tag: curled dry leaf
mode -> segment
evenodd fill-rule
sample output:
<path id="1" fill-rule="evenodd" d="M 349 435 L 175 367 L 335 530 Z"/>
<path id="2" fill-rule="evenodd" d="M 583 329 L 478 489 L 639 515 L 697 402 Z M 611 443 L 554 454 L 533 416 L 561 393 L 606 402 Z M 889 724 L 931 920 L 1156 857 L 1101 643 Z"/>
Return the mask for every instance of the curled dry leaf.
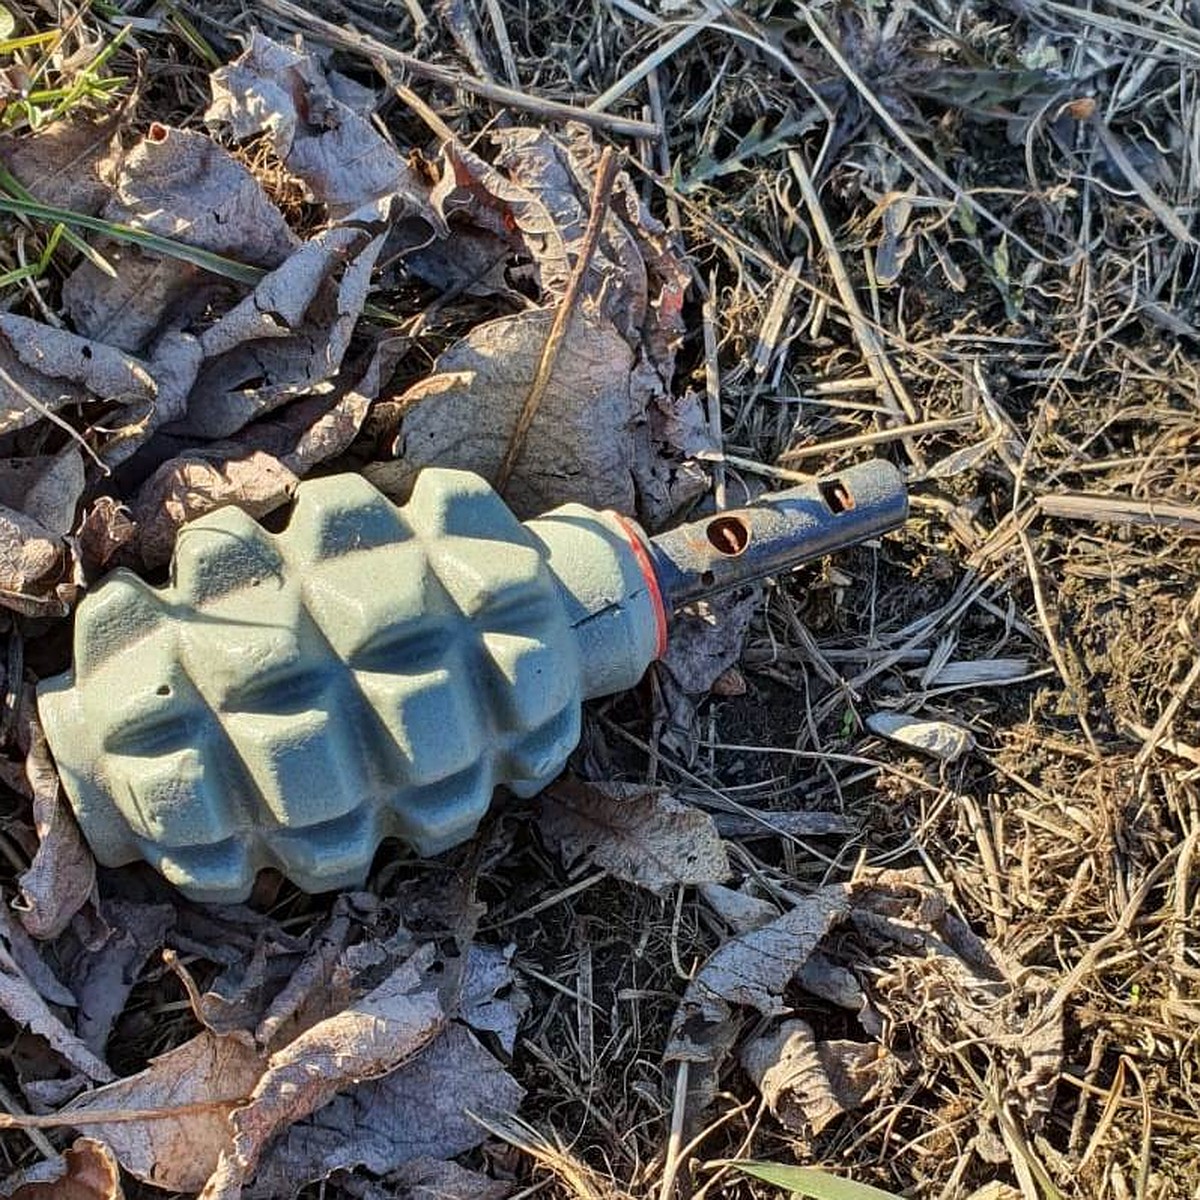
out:
<path id="1" fill-rule="evenodd" d="M 340 1012 L 316 1024 L 271 1056 L 247 1103 L 236 1108 L 230 1116 L 231 1144 L 223 1149 L 216 1168 L 203 1191 L 202 1200 L 230 1200 L 241 1195 L 244 1184 L 253 1175 L 266 1144 L 279 1132 L 324 1106 L 339 1091 L 362 1080 L 388 1074 L 422 1050 L 444 1028 L 445 1018 L 435 991 L 426 989 L 424 976 L 432 961 L 432 947 L 425 947 L 389 975 L 378 987 Z"/>
<path id="2" fill-rule="evenodd" d="M 66 1107 L 61 1115 L 81 1130 L 104 1140 L 113 1150 L 124 1169 L 143 1181 L 168 1190 L 196 1192 L 203 1187 L 229 1143 L 229 1114 L 236 1104 L 244 1102 L 262 1075 L 266 1063 L 262 1055 L 241 1041 L 204 1032 L 152 1061 L 144 1071 L 91 1092 Z M 91 1124 L 88 1119 L 129 1110 L 162 1110 L 164 1115 L 133 1121 Z"/>
<path id="3" fill-rule="evenodd" d="M 235 138 L 244 139 L 265 132 L 288 169 L 306 184 L 312 199 L 327 205 L 335 218 L 380 198 L 398 196 L 420 212 L 428 212 L 427 189 L 402 156 L 369 120 L 374 96 L 336 73 L 326 74 L 312 55 L 297 47 L 281 45 L 253 29 L 242 56 L 211 74 L 212 102 L 204 117 L 209 126 L 228 127 Z"/>
<path id="4" fill-rule="evenodd" d="M 405 1163 L 389 1175 L 389 1181 L 393 1186 L 384 1195 L 384 1200 L 503 1200 L 514 1192 L 514 1187 L 506 1182 L 493 1180 L 478 1172 L 469 1170 L 452 1161 L 420 1158 Z"/>
<path id="5" fill-rule="evenodd" d="M 249 1200 L 270 1200 L 289 1193 L 297 1184 L 322 1179 L 335 1170 L 362 1167 L 376 1175 L 385 1175 L 412 1162 L 446 1159 L 480 1145 L 487 1133 L 468 1113 L 516 1110 L 524 1091 L 466 1029 L 453 1023 L 414 1062 L 380 1079 L 366 1082 L 341 1095 L 308 1118 L 289 1127 L 268 1149 L 256 1178 L 246 1194 Z"/>
<path id="6" fill-rule="evenodd" d="M 539 830 L 568 863 L 583 857 L 619 878 L 659 893 L 673 884 L 700 884 L 717 882 L 729 876 L 730 868 L 724 847 L 710 815 L 679 801 L 664 789 L 619 783 L 589 783 L 563 778 L 541 794 L 538 812 Z"/>
<path id="7" fill-rule="evenodd" d="M 76 588 L 66 543 L 31 518 L 0 505 L 0 605 L 29 616 L 61 616 L 66 614 L 75 598 Z"/>
<path id="8" fill-rule="evenodd" d="M 792 1132 L 805 1137 L 816 1135 L 841 1114 L 863 1106 L 876 1094 L 880 1080 L 880 1070 L 887 1053 L 878 1044 L 843 1040 L 818 1042 L 811 1027 L 802 1020 L 790 1020 L 773 1033 L 749 1041 L 741 1051 L 741 1063 L 759 1089 L 773 1114 Z"/>
<path id="9" fill-rule="evenodd" d="M 746 635 L 760 600 L 760 592 L 756 588 L 742 591 L 733 597 L 725 597 L 718 603 L 703 601 L 690 605 L 676 616 L 667 650 L 662 660 L 673 679 L 684 692 L 694 695 L 706 695 L 723 673 L 740 659 Z"/>
<path id="10" fill-rule="evenodd" d="M 103 903 L 103 915 L 109 928 L 108 936 L 95 949 L 86 949 L 75 959 L 66 975 L 78 1000 L 77 1031 L 84 1042 L 103 1057 L 110 1033 L 148 961 L 161 949 L 167 932 L 175 919 L 175 910 L 169 905 L 142 904 L 115 899 Z"/>
<path id="11" fill-rule="evenodd" d="M 105 1142 L 82 1136 L 60 1158 L 40 1163 L 0 1188 L 0 1195 L 8 1200 L 124 1200 L 116 1158 Z"/>
<path id="12" fill-rule="evenodd" d="M 133 514 L 138 530 L 137 548 L 146 567 L 160 566 L 169 560 L 180 525 L 218 507 L 235 504 L 254 517 L 260 517 L 288 501 L 299 481 L 293 472 L 269 454 L 256 450 L 237 458 L 221 458 L 218 450 L 211 459 L 208 452 L 199 450 L 164 463 L 139 491 Z"/>
<path id="13" fill-rule="evenodd" d="M 116 347 L 12 313 L 0 313 L 0 435 L 34 424 L 46 415 L 66 408 L 102 402 L 125 405 L 150 403 L 156 396 L 158 390 L 146 364 Z"/>
<path id="14" fill-rule="evenodd" d="M 39 840 L 38 848 L 30 866 L 19 878 L 20 895 L 15 904 L 24 928 L 37 939 L 56 938 L 89 899 L 95 899 L 95 861 L 84 839 L 60 785 L 44 734 L 32 704 L 27 710 L 29 749 L 26 759 L 26 774 L 33 797 L 33 817 Z"/>

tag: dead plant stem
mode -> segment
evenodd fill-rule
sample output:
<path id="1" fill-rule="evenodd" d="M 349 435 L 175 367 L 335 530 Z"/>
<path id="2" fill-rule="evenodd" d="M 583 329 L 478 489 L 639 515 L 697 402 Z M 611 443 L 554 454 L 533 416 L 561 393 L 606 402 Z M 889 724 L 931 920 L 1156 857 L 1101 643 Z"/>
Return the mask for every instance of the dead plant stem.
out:
<path id="1" fill-rule="evenodd" d="M 616 152 L 610 146 L 605 148 L 598 165 L 591 198 L 589 218 L 577 258 L 563 296 L 552 321 L 533 380 L 517 419 L 496 478 L 496 490 L 503 495 L 523 451 L 529 430 L 545 395 L 572 318 L 576 310 L 590 264 L 600 239 L 608 211 L 610 198 L 620 161 Z"/>

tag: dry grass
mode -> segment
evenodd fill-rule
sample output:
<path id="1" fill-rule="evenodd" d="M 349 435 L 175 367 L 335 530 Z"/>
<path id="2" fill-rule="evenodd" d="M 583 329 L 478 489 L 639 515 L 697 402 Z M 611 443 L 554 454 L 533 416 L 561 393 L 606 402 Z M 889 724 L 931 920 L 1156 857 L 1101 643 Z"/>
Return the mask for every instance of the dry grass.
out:
<path id="1" fill-rule="evenodd" d="M 1101 0 L 1086 8 L 1048 0 L 839 6 L 772 3 L 665 5 L 660 16 L 629 0 L 388 5 L 350 0 L 313 7 L 397 48 L 535 96 L 658 123 L 666 135 L 629 143 L 650 203 L 673 223 L 695 262 L 697 289 L 679 386 L 720 392 L 726 493 L 735 502 L 756 479 L 836 467 L 878 451 L 907 468 L 915 507 L 906 532 L 780 583 L 768 592 L 745 655 L 746 696 L 711 699 L 698 715 L 696 757 L 684 762 L 656 737 L 641 696 L 599 705 L 587 747 L 636 779 L 653 772 L 699 801 L 716 792 L 780 809 L 840 808 L 862 828 L 858 839 L 744 841 L 736 865 L 764 889 L 801 889 L 875 865 L 920 864 L 1015 974 L 1065 1020 L 1066 1048 L 1046 1119 L 1026 1125 L 1007 1110 L 1002 1065 L 963 1040 L 936 1057 L 917 1050 L 891 1098 L 803 1143 L 781 1130 L 734 1067 L 703 1130 L 669 1140 L 678 1077 L 661 1059 L 668 1021 L 686 980 L 722 934 L 692 893 L 657 901 L 606 880 L 566 880 L 522 827 L 505 827 L 479 884 L 492 936 L 513 940 L 536 1005 L 515 1058 L 533 1128 L 503 1131 L 527 1152 L 528 1196 L 665 1196 L 664 1171 L 677 1177 L 680 1195 L 767 1195 L 718 1165 L 733 1155 L 799 1159 L 928 1200 L 963 1200 L 992 1179 L 1016 1189 L 995 1196 L 1171 1199 L 1200 1190 L 1196 874 L 1200 816 L 1200 405 L 1196 211 L 1200 188 L 1200 29 L 1187 5 Z M 136 113 L 193 123 L 203 106 L 204 62 L 169 29 L 139 35 L 142 92 Z M 940 770 L 869 735 L 862 718 L 880 708 L 951 719 L 973 729 L 978 751 Z M 497 118 L 497 108 L 475 94 L 408 81 L 464 140 Z M 279 19 L 252 4 L 180 6 L 220 56 L 237 28 Z M 415 373 L 479 308 L 465 299 L 422 326 L 406 370 Z M 797 992 L 795 1009 L 828 1036 L 853 1036 L 838 1010 Z M 399 103 L 384 114 L 400 145 L 434 146 L 425 124 Z M 912 995 L 895 1012 L 936 1023 L 938 998 Z M 885 996 L 912 982 L 882 963 L 874 986 Z M 981 675 L 990 660 L 1012 660 L 998 683 Z"/>

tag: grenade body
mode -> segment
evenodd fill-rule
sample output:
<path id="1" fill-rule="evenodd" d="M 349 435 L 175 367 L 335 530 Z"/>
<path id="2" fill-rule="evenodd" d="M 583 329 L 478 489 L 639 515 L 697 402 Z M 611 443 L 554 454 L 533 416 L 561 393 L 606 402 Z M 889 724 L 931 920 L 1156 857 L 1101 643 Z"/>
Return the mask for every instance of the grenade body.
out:
<path id="1" fill-rule="evenodd" d="M 115 571 L 81 605 L 76 619 L 74 671 L 41 683 L 38 706 L 65 787 L 98 861 L 114 867 L 143 857 L 191 898 L 225 903 L 246 898 L 258 869 L 275 867 L 308 891 L 361 884 L 382 839 L 393 835 L 428 855 L 469 838 L 501 783 L 522 797 L 534 794 L 558 775 L 579 738 L 581 700 L 633 686 L 665 645 L 665 613 L 640 532 L 616 515 L 570 505 L 522 525 L 484 481 L 463 471 L 425 470 L 403 509 L 351 474 L 301 483 L 286 530 L 272 535 L 237 508 L 222 508 L 184 527 L 178 540 L 169 587 L 154 589 L 129 572 Z"/>

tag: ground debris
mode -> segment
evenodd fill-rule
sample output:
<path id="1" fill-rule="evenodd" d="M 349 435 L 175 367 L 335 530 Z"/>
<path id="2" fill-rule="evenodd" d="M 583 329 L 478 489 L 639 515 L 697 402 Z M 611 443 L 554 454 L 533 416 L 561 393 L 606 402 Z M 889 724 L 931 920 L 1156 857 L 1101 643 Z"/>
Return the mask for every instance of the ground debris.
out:
<path id="1" fill-rule="evenodd" d="M 540 831 L 569 864 L 583 858 L 620 878 L 659 893 L 673 884 L 716 883 L 728 877 L 731 867 L 711 816 L 678 800 L 665 790 L 630 784 L 585 782 L 567 778 L 550 786 L 539 801 L 538 822 Z"/>

